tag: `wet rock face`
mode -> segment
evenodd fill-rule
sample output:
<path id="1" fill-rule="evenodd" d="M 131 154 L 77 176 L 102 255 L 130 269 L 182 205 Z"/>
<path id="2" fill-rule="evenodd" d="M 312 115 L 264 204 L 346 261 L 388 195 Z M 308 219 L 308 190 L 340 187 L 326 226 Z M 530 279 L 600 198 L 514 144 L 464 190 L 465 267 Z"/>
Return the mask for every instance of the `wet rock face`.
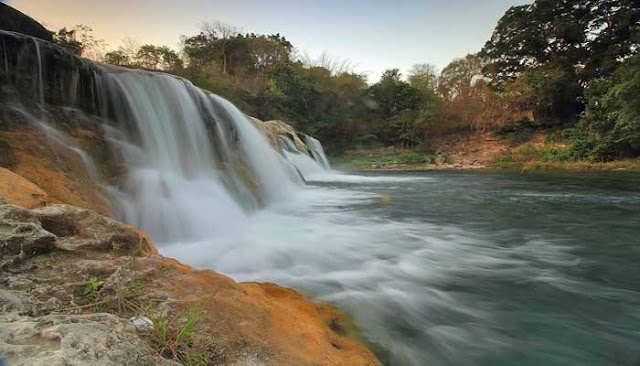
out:
<path id="1" fill-rule="evenodd" d="M 23 13 L 5 4 L 0 2 L 0 30 L 5 30 L 25 34 L 51 42 L 53 42 L 53 36 L 51 32 L 42 26 L 42 25 Z"/>
<path id="2" fill-rule="evenodd" d="M 267 137 L 272 146 L 279 151 L 281 148 L 279 141 L 279 137 L 283 136 L 289 138 L 300 152 L 309 153 L 309 148 L 298 135 L 298 134 L 293 127 L 282 121 L 276 120 L 268 121 L 264 122 L 252 117 L 250 119 Z"/>
<path id="3" fill-rule="evenodd" d="M 20 34 L 11 33 L 0 30 L 0 57 L 3 61 L 3 66 L 0 70 L 0 97 L 3 101 L 15 104 L 19 103 L 34 111 L 38 111 L 38 105 L 43 99 L 48 105 L 74 107 L 90 114 L 100 114 L 96 74 L 101 72 L 100 66 L 88 60 L 76 56 L 65 49 L 54 44 Z"/>

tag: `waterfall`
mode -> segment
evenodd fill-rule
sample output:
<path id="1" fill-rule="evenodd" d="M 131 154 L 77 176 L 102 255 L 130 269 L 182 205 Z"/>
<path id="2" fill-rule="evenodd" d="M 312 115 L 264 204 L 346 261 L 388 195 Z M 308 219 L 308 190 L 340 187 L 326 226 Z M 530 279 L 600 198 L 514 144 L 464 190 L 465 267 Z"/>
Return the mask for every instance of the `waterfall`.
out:
<path id="1" fill-rule="evenodd" d="M 317 161 L 313 159 L 307 154 L 298 150 L 292 140 L 288 137 L 284 136 L 280 136 L 278 140 L 280 144 L 282 153 L 287 160 L 292 163 L 300 174 L 307 180 L 312 180 L 317 178 L 326 174 L 328 172 Z"/>
<path id="2" fill-rule="evenodd" d="M 13 88 L 12 99 L 4 101 L 0 107 L 19 112 L 49 137 L 52 142 L 66 146 L 83 160 L 92 179 L 106 189 L 115 203 L 115 216 L 146 231 L 157 243 L 200 240 L 234 234 L 242 229 L 247 219 L 257 208 L 285 200 L 302 185 L 302 181 L 289 162 L 272 147 L 265 136 L 231 102 L 196 87 L 187 80 L 172 75 L 96 64 L 73 56 L 46 42 L 9 32 L 0 32 L 7 67 L 0 80 Z M 89 155 L 70 141 L 61 123 L 76 123 L 59 116 L 62 110 L 97 116 L 108 143 L 120 153 L 126 162 L 127 172 L 117 186 L 101 183 Z"/>
<path id="3" fill-rule="evenodd" d="M 235 106 L 221 97 L 208 93 L 194 86 L 187 80 L 166 74 L 108 68 L 102 76 L 102 101 L 115 107 L 115 126 L 118 133 L 110 132 L 110 139 L 120 146 L 129 147 L 122 150 L 128 163 L 129 171 L 127 182 L 121 191 L 113 192 L 119 203 L 125 220 L 148 232 L 156 241 L 197 240 L 230 234 L 241 229 L 248 211 L 261 203 L 268 204 L 284 199 L 296 188 L 296 184 L 266 139 Z"/>
<path id="4" fill-rule="evenodd" d="M 316 139 L 308 135 L 305 135 L 305 143 L 309 148 L 315 161 L 319 163 L 325 170 L 331 170 L 331 167 L 325 153 L 321 143 Z"/>

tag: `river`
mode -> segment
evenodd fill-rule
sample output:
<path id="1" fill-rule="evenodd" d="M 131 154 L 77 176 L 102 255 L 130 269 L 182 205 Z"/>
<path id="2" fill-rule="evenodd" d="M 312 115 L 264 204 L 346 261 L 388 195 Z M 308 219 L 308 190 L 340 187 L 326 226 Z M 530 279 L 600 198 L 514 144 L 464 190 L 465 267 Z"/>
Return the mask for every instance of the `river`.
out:
<path id="1" fill-rule="evenodd" d="M 452 172 L 427 172 L 423 173 L 384 173 L 357 175 L 330 174 L 317 178 L 287 201 L 254 214 L 241 232 L 212 240 L 164 245 L 160 251 L 202 268 L 210 268 L 241 280 L 271 281 L 297 289 L 321 301 L 329 301 L 348 313 L 385 365 L 637 365 L 640 360 L 640 179 L 637 175 L 565 173 L 532 174 Z"/>

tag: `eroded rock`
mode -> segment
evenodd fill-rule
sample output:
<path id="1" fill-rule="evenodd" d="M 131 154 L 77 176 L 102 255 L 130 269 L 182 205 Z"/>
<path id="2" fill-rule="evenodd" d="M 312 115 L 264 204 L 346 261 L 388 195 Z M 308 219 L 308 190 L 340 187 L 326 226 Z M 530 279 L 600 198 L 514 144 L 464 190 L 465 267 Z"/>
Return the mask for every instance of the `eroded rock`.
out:
<path id="1" fill-rule="evenodd" d="M 33 183 L 19 175 L 16 174 L 7 169 L 0 167 L 0 195 L 4 199 L 0 198 L 0 204 L 4 204 L 4 203 L 16 205 L 27 208 L 33 208 L 42 207 L 47 205 L 48 197 L 47 193 Z"/>
<path id="2" fill-rule="evenodd" d="M 130 226 L 102 216 L 92 211 L 65 205 L 53 206 L 31 210 L 4 204 L 0 208 L 0 243 L 4 243 L 2 258 L 4 265 L 0 272 L 0 352 L 7 356 L 11 365 L 170 365 L 179 358 L 175 351 L 169 352 L 147 328 L 137 330 L 129 319 L 147 317 L 156 325 L 164 318 L 167 322 L 171 341 L 186 322 L 187 314 L 199 313 L 198 322 L 189 340 L 176 349 L 181 353 L 185 347 L 208 365 L 379 365 L 374 355 L 354 338 L 355 332 L 345 317 L 329 305 L 310 302 L 295 291 L 264 283 L 238 283 L 227 277 L 211 271 L 200 271 L 159 255 L 145 234 Z M 87 293 L 91 277 L 97 285 Z"/>
<path id="3" fill-rule="evenodd" d="M 39 317 L 21 317 L 9 319 L 5 316 L 0 316 L 0 352 L 6 356 L 12 366 L 50 366 L 55 365 L 100 366 L 119 366 L 123 365 L 140 366 L 174 366 L 180 364 L 162 358 L 143 340 L 139 336 L 135 328 L 126 320 L 111 314 L 100 313 L 81 315 L 50 315 Z"/>
<path id="4" fill-rule="evenodd" d="M 268 121 L 264 122 L 250 116 L 251 121 L 266 135 L 270 143 L 276 150 L 280 151 L 281 147 L 277 139 L 281 136 L 287 137 L 292 140 L 298 151 L 302 152 L 309 153 L 309 149 L 306 144 L 302 141 L 293 127 L 282 121 L 276 120 Z"/>

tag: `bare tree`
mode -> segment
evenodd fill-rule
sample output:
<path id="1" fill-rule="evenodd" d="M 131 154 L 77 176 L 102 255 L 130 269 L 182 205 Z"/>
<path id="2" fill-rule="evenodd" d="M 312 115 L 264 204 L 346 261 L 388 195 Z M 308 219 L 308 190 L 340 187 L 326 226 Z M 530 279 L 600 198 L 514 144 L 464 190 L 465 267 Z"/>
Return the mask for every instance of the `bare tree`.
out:
<path id="1" fill-rule="evenodd" d="M 298 57 L 305 67 L 309 68 L 312 67 L 321 67 L 326 69 L 330 71 L 332 75 L 339 75 L 345 73 L 354 73 L 355 65 L 354 63 L 348 60 L 344 59 L 338 59 L 329 55 L 327 51 L 323 51 L 317 58 L 313 58 L 306 52 L 300 53 Z"/>
<path id="2" fill-rule="evenodd" d="M 207 37 L 214 40 L 220 44 L 220 51 L 222 56 L 223 62 L 222 68 L 223 74 L 227 74 L 227 65 L 228 59 L 227 48 L 230 38 L 237 36 L 241 31 L 241 29 L 229 24 L 218 21 L 213 21 L 211 22 L 204 22 L 201 26 L 202 31 L 206 34 Z"/>
<path id="3" fill-rule="evenodd" d="M 438 72 L 436 66 L 431 64 L 425 63 L 420 64 L 414 64 L 409 72 L 408 80 L 411 85 L 416 88 L 426 92 L 435 92 L 437 86 L 438 80 Z"/>
<path id="4" fill-rule="evenodd" d="M 131 60 L 134 60 L 141 46 L 140 42 L 138 40 L 131 37 L 125 37 L 121 42 L 121 44 L 118 49 L 120 51 L 125 55 Z"/>

